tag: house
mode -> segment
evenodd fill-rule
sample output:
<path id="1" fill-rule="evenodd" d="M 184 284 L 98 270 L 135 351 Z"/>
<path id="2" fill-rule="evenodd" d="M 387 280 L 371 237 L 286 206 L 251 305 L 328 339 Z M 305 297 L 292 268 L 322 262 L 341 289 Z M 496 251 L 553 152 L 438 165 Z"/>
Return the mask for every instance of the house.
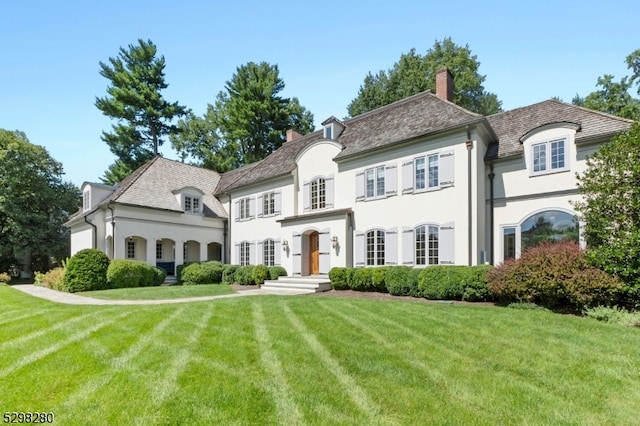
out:
<path id="1" fill-rule="evenodd" d="M 345 121 L 330 116 L 318 131 L 302 136 L 290 130 L 283 146 L 261 161 L 221 175 L 157 157 L 113 189 L 86 183 L 82 192 L 90 194 L 84 208 L 69 221 L 73 251 L 90 246 L 102 248 L 112 257 L 138 258 L 153 262 L 217 259 L 236 264 L 283 265 L 292 276 L 324 275 L 334 266 L 406 265 L 420 267 L 436 264 L 472 265 L 499 262 L 519 255 L 521 250 L 547 239 L 581 239 L 582 224 L 578 223 L 571 202 L 579 199 L 575 173 L 585 170 L 585 159 L 616 134 L 629 128 L 632 121 L 552 100 L 485 117 L 461 108 L 452 102 L 453 78 L 446 69 L 437 73 L 436 93 L 424 92 Z M 183 247 L 184 252 L 171 252 L 171 247 Z"/>
<path id="2" fill-rule="evenodd" d="M 165 269 L 172 276 L 175 272 L 175 266 L 189 261 L 212 260 L 223 260 L 223 248 L 226 235 L 227 214 L 221 203 L 213 194 L 220 180 L 218 173 L 156 156 L 125 179 L 116 187 L 86 182 L 81 187 L 83 199 L 82 209 L 70 218 L 66 224 L 71 230 L 71 254 L 85 248 L 97 248 L 103 251 L 111 258 L 144 260 Z"/>

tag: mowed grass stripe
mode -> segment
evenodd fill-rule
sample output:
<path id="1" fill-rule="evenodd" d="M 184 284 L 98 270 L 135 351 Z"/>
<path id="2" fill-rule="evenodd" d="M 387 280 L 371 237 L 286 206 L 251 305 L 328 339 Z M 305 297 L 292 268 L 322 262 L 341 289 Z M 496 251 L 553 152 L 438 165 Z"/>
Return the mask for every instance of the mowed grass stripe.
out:
<path id="1" fill-rule="evenodd" d="M 19 369 L 24 367 L 62 349 L 67 346 L 79 341 L 88 337 L 93 333 L 127 316 L 132 313 L 129 311 L 116 316 L 93 325 L 86 329 L 77 332 L 70 337 L 53 345 L 47 347 L 35 352 L 26 355 L 19 360 L 1 370 L 0 371 L 0 377 L 4 377 L 14 372 Z"/>
<path id="2" fill-rule="evenodd" d="M 74 413 L 78 412 L 77 407 L 88 402 L 91 398 L 98 390 L 107 385 L 114 375 L 121 372 L 131 370 L 131 360 L 140 354 L 146 346 L 150 345 L 175 318 L 182 314 L 186 307 L 182 306 L 174 311 L 172 315 L 165 318 L 160 322 L 148 333 L 144 334 L 140 337 L 122 354 L 111 360 L 110 365 L 97 376 L 85 382 L 77 391 L 70 395 L 67 401 L 62 408 L 62 412 Z M 130 310 L 128 313 L 134 312 Z"/>
<path id="3" fill-rule="evenodd" d="M 17 346 L 39 337 L 41 337 L 51 332 L 60 330 L 71 326 L 76 323 L 84 320 L 95 315 L 94 311 L 80 316 L 76 316 L 62 321 L 60 321 L 53 325 L 28 334 L 23 335 L 17 338 L 0 343 L 0 349 L 5 349 Z"/>
<path id="4" fill-rule="evenodd" d="M 273 381 L 267 382 L 267 387 L 276 403 L 276 420 L 278 424 L 296 425 L 303 424 L 303 417 L 293 397 L 292 392 L 288 384 L 281 364 L 277 354 L 271 349 L 272 345 L 271 338 L 265 325 L 265 319 L 262 306 L 255 302 L 252 304 L 253 310 L 255 336 L 261 355 L 261 362 Z"/>
<path id="5" fill-rule="evenodd" d="M 380 407 L 374 404 L 368 395 L 345 370 L 338 361 L 333 358 L 330 353 L 315 336 L 307 328 L 292 310 L 282 301 L 280 304 L 288 320 L 300 334 L 318 358 L 329 372 L 333 374 L 342 385 L 346 393 L 360 410 L 369 417 L 369 424 L 376 424 L 380 423 L 393 424 L 394 422 L 387 418 L 379 417 L 381 412 Z"/>
<path id="6" fill-rule="evenodd" d="M 31 309 L 21 309 L 14 311 L 7 312 L 3 312 L 0 316 L 0 325 L 8 324 L 14 322 L 25 320 L 38 316 L 43 316 L 53 309 L 51 308 L 34 311 Z M 27 312 L 21 315 L 13 316 L 18 312 L 27 311 Z M 7 318 L 2 319 L 6 316 Z"/>
<path id="7" fill-rule="evenodd" d="M 152 384 L 152 401 L 154 406 L 159 406 L 178 390 L 178 379 L 190 361 L 195 346 L 199 341 L 202 334 L 213 315 L 215 305 L 211 304 L 197 322 L 188 338 L 185 346 L 183 346 L 174 358 L 161 381 Z M 144 419 L 140 419 L 142 424 Z"/>

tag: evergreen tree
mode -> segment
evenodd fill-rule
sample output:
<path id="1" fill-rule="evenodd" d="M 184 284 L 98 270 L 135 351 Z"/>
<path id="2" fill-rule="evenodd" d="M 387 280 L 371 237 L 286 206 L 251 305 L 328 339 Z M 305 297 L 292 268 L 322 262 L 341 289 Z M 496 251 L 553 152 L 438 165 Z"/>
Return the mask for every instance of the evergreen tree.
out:
<path id="1" fill-rule="evenodd" d="M 112 127 L 112 132 L 103 132 L 102 137 L 121 164 L 110 166 L 118 169 L 131 171 L 143 164 L 158 153 L 158 147 L 164 143 L 163 137 L 175 133 L 178 128 L 171 122 L 176 118 L 183 116 L 188 112 L 187 108 L 176 103 L 167 102 L 160 92 L 168 87 L 164 75 L 165 61 L 164 56 L 157 57 L 157 47 L 150 41 L 138 40 L 138 45 L 129 45 L 128 49 L 120 48 L 118 56 L 109 58 L 108 63 L 100 62 L 100 75 L 110 80 L 111 85 L 107 89 L 108 96 L 100 98 L 96 97 L 95 106 L 107 116 L 118 121 Z M 105 183 L 117 183 L 106 177 Z M 105 173 L 108 176 L 117 177 L 111 173 Z"/>

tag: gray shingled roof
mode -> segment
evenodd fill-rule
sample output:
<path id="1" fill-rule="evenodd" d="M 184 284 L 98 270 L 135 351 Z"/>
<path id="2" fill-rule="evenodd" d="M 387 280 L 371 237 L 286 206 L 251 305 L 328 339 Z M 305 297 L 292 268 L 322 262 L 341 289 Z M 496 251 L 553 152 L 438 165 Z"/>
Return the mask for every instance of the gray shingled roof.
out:
<path id="1" fill-rule="evenodd" d="M 203 191 L 203 213 L 205 217 L 217 218 L 226 218 L 227 214 L 219 200 L 212 195 L 220 180 L 220 176 L 217 172 L 167 159 L 157 156 L 139 168 L 117 185 L 114 192 L 91 210 L 87 212 L 80 211 L 70 217 L 68 223 L 78 218 L 92 213 L 101 207 L 110 203 L 117 203 L 179 212 L 183 211 L 173 191 L 188 187 L 193 187 Z"/>
<path id="2" fill-rule="evenodd" d="M 414 138 L 484 120 L 483 116 L 468 111 L 450 102 L 442 100 L 428 91 L 413 96 L 344 121 L 345 131 L 335 140 L 346 147 L 335 159 L 339 159 L 363 153 Z M 323 138 L 323 132 L 320 130 L 284 144 L 277 150 L 261 161 L 224 174 L 215 194 L 220 194 L 236 189 L 290 173 L 296 167 L 295 159 L 299 152 L 311 143 Z"/>
<path id="3" fill-rule="evenodd" d="M 498 141 L 489 146 L 485 159 L 491 160 L 519 155 L 523 154 L 523 144 L 519 141 L 527 132 L 547 124 L 563 122 L 580 124 L 580 129 L 576 134 L 576 144 L 604 137 L 608 137 L 614 134 L 628 129 L 633 121 L 553 100 L 548 100 L 539 103 L 493 115 L 487 117 L 488 121 L 498 137 Z"/>

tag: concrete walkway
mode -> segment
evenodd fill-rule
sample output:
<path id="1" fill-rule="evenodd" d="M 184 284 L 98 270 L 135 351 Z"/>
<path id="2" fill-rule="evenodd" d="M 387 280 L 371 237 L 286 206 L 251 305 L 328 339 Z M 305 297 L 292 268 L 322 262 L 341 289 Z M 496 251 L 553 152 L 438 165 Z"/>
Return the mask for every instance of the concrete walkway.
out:
<path id="1" fill-rule="evenodd" d="M 54 290 L 39 286 L 28 284 L 22 284 L 20 285 L 12 285 L 11 287 L 30 295 L 55 302 L 60 303 L 74 305 L 148 305 L 169 304 L 195 302 L 246 296 L 265 295 L 297 295 L 314 293 L 314 291 L 303 290 L 265 289 L 255 289 L 238 291 L 237 293 L 214 296 L 205 296 L 174 299 L 144 300 L 114 300 L 98 299 Z"/>

